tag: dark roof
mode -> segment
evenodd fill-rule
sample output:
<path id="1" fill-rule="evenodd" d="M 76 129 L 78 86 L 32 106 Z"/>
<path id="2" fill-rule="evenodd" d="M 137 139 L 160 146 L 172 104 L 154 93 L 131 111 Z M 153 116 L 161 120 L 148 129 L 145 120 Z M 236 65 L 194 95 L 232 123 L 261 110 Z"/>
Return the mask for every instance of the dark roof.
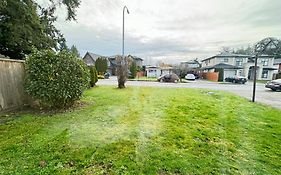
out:
<path id="1" fill-rule="evenodd" d="M 87 52 L 83 58 L 84 59 L 87 54 L 91 57 L 94 61 L 100 57 L 105 57 L 103 56 L 89 52 Z"/>
<path id="2" fill-rule="evenodd" d="M 223 63 L 221 63 L 211 66 L 207 66 L 200 69 L 213 69 L 217 68 L 228 69 L 242 69 L 242 67 L 239 67 L 227 64 Z"/>
<path id="3" fill-rule="evenodd" d="M 223 52 L 219 54 L 208 58 L 201 60 L 204 61 L 217 57 L 250 57 L 250 55 L 237 54 L 233 53 L 225 52 Z"/>
<path id="4" fill-rule="evenodd" d="M 142 61 L 144 60 L 139 57 L 131 55 L 128 56 L 132 57 L 134 60 L 138 60 Z"/>

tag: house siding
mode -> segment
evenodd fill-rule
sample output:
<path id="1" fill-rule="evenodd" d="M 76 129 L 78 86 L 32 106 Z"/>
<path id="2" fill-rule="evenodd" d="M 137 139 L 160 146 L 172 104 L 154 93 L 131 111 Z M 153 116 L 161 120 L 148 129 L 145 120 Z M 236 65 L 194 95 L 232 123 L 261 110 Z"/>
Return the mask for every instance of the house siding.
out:
<path id="1" fill-rule="evenodd" d="M 91 55 L 86 54 L 83 59 L 84 61 L 87 65 L 88 66 L 93 66 L 95 63 L 91 57 L 89 56 Z"/>
<path id="2" fill-rule="evenodd" d="M 225 72 L 225 76 L 233 76 L 237 75 L 244 76 L 249 79 L 253 79 L 253 75 L 252 71 L 253 71 L 254 62 L 249 62 L 249 56 L 245 56 L 241 55 L 239 56 L 215 56 L 209 59 L 203 61 L 202 65 L 204 72 L 213 72 L 216 70 L 212 69 L 205 69 L 204 71 L 204 67 L 212 66 L 216 65 L 220 63 L 223 63 L 235 66 L 242 67 L 242 69 L 240 70 L 235 70 L 231 71 L 227 70 Z M 274 63 L 274 58 L 270 56 L 260 56 L 257 61 L 258 62 L 257 77 L 258 80 L 270 80 L 273 78 L 273 74 L 277 72 L 276 70 L 270 70 L 275 68 Z M 241 65 L 237 65 L 237 60 L 239 59 L 243 60 Z M 264 65 L 263 60 L 267 58 L 267 65 Z M 267 72 L 267 76 L 265 77 L 264 78 L 263 73 Z M 225 59 L 228 59 L 226 63 Z"/>

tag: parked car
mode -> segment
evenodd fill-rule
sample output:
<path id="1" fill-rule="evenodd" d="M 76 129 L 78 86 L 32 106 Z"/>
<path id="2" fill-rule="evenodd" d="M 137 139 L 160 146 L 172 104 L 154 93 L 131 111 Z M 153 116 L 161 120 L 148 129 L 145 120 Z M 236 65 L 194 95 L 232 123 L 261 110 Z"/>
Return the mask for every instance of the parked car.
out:
<path id="1" fill-rule="evenodd" d="M 228 82 L 237 83 L 241 84 L 245 84 L 247 82 L 247 78 L 242 76 L 235 76 L 233 77 L 229 77 L 225 78 L 225 81 Z"/>
<path id="2" fill-rule="evenodd" d="M 104 75 L 105 80 L 106 79 L 109 79 L 110 75 L 110 73 L 106 72 Z"/>
<path id="3" fill-rule="evenodd" d="M 186 80 L 191 80 L 195 81 L 196 78 L 194 74 L 187 74 L 185 77 Z"/>
<path id="4" fill-rule="evenodd" d="M 176 74 L 172 73 L 173 74 L 168 74 L 161 76 L 157 79 L 157 81 L 162 82 L 174 82 L 175 83 L 179 81 L 179 78 Z"/>
<path id="5" fill-rule="evenodd" d="M 277 80 L 273 80 L 266 83 L 265 86 L 266 88 L 270 88 L 271 90 L 276 91 L 278 90 L 281 91 L 281 79 L 275 79 Z"/>

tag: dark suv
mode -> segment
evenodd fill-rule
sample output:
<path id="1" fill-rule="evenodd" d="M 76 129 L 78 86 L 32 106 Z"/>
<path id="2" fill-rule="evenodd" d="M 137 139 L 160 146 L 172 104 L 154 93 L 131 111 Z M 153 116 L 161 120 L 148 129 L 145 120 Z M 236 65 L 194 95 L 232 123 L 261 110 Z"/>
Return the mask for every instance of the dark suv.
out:
<path id="1" fill-rule="evenodd" d="M 224 79 L 226 80 L 224 81 L 229 82 L 242 84 L 245 84 L 247 81 L 248 80 L 244 77 L 240 76 L 236 76 L 232 77 L 228 77 Z"/>

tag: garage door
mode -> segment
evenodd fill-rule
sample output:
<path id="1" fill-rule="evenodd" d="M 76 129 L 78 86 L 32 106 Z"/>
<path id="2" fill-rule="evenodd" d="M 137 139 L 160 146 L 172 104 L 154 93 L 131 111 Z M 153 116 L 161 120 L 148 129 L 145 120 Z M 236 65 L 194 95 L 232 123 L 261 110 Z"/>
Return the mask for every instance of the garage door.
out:
<path id="1" fill-rule="evenodd" d="M 232 77 L 236 75 L 236 70 L 224 70 L 224 79 L 227 77 Z"/>

